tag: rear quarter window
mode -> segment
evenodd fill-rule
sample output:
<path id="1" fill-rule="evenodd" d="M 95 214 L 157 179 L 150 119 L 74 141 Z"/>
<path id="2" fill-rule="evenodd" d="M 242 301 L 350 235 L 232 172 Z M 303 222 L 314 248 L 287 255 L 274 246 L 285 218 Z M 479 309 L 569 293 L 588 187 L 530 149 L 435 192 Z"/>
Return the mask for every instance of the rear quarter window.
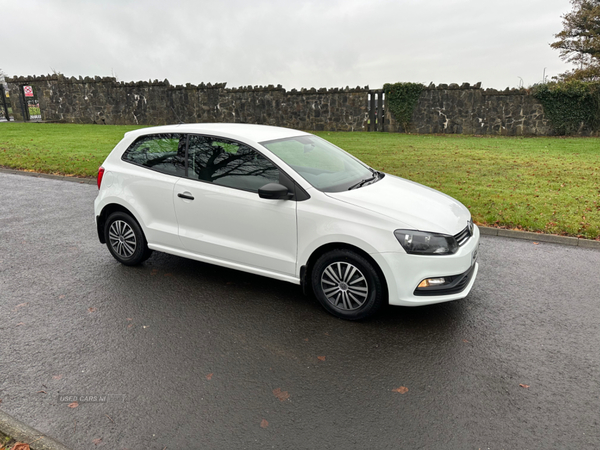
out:
<path id="1" fill-rule="evenodd" d="M 122 160 L 141 166 L 164 173 L 179 176 L 185 176 L 185 141 L 180 134 L 158 134 L 143 136 L 137 139 L 123 154 Z"/>

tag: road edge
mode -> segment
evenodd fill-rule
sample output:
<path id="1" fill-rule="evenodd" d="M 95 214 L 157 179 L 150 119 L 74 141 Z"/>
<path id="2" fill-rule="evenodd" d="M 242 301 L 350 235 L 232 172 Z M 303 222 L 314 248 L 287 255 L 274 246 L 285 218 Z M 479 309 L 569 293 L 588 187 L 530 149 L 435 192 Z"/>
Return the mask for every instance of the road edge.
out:
<path id="1" fill-rule="evenodd" d="M 600 241 L 588 239 L 530 232 L 490 227 L 479 226 L 482 235 L 505 237 L 516 239 L 558 244 L 587 248 L 600 249 Z M 69 176 L 47 174 L 34 172 L 28 172 L 0 167 L 0 173 L 5 173 L 43 178 L 62 180 L 84 184 L 96 185 L 96 180 L 92 178 L 85 178 Z"/>
<path id="2" fill-rule="evenodd" d="M 558 244 L 585 248 L 600 249 L 600 241 L 574 237 L 538 233 L 489 227 L 479 226 L 481 235 L 505 237 L 517 239 L 541 242 Z"/>
<path id="3" fill-rule="evenodd" d="M 0 167 L 0 173 L 5 173 L 17 175 L 29 176 L 39 178 L 43 178 L 61 180 L 79 183 L 82 184 L 87 184 L 96 185 L 98 181 L 94 178 L 87 178 L 72 176 L 58 175 L 24 171 L 21 170 L 11 169 L 4 167 Z"/>
<path id="4" fill-rule="evenodd" d="M 28 443 L 33 450 L 71 450 L 59 442 L 16 419 L 0 409 L 0 431 L 5 434 L 15 439 L 20 442 Z"/>

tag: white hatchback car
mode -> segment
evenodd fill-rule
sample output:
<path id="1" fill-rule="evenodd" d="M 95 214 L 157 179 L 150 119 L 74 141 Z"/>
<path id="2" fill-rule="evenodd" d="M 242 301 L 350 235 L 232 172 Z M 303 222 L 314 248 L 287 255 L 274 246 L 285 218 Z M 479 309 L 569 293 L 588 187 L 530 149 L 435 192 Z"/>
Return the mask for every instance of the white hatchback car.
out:
<path id="1" fill-rule="evenodd" d="M 477 255 L 480 234 L 465 206 L 447 195 L 405 179 L 376 171 L 329 142 L 306 132 L 269 126 L 241 124 L 187 124 L 147 128 L 127 133 L 106 159 L 98 173 L 99 194 L 94 204 L 99 239 L 119 262 L 128 265 L 141 264 L 155 250 L 303 285 L 304 292 L 312 291 L 326 310 L 340 318 L 361 319 L 372 315 L 384 304 L 411 306 L 431 304 L 464 298 L 472 289 L 478 270 Z"/>

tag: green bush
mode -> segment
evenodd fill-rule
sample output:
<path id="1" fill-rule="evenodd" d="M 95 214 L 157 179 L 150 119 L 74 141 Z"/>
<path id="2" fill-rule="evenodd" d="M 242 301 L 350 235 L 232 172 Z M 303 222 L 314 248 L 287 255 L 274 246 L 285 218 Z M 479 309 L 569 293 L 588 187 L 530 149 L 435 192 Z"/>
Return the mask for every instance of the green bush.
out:
<path id="1" fill-rule="evenodd" d="M 399 122 L 405 132 L 409 130 L 414 109 L 425 86 L 419 83 L 396 83 L 394 84 L 385 84 L 383 88 L 385 95 L 386 108 L 390 111 L 395 120 Z"/>
<path id="2" fill-rule="evenodd" d="M 556 133 L 560 135 L 569 135 L 577 133 L 583 127 L 596 131 L 600 131 L 600 82 L 586 82 L 574 80 L 534 85 L 533 90 L 533 96 L 544 106 L 544 111 Z"/>

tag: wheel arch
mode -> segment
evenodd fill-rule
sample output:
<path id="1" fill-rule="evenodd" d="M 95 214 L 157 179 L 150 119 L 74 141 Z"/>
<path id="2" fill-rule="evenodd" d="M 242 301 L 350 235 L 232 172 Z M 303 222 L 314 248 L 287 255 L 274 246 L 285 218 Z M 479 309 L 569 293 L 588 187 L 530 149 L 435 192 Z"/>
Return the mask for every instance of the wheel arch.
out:
<path id="1" fill-rule="evenodd" d="M 105 225 L 107 219 L 112 213 L 117 212 L 122 212 L 127 214 L 133 218 L 137 223 L 139 227 L 143 230 L 138 220 L 132 212 L 128 209 L 122 205 L 115 203 L 111 203 L 104 206 L 101 212 L 97 217 L 96 223 L 97 227 L 97 231 L 99 240 L 102 244 L 106 244 L 106 239 L 104 231 Z"/>
<path id="2" fill-rule="evenodd" d="M 389 296 L 387 281 L 384 274 L 379 265 L 368 253 L 359 247 L 348 243 L 340 242 L 333 242 L 322 245 L 313 251 L 306 263 L 306 264 L 301 267 L 300 272 L 301 283 L 303 292 L 306 295 L 314 295 L 311 284 L 312 270 L 316 261 L 324 254 L 330 251 L 342 249 L 353 251 L 367 260 L 373 267 L 379 276 L 384 290 L 384 294 L 387 300 Z"/>

